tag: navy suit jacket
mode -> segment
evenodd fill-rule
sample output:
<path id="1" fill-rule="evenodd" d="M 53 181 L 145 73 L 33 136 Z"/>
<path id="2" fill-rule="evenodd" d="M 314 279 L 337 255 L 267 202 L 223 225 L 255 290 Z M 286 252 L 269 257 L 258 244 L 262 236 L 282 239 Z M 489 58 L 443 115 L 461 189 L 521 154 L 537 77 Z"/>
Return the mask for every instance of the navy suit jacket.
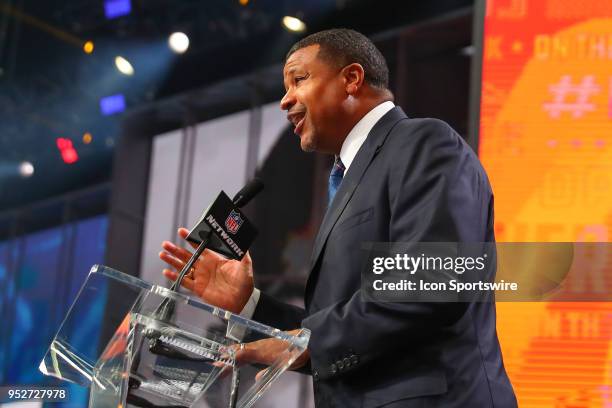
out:
<path id="1" fill-rule="evenodd" d="M 387 303 L 363 302 L 360 293 L 363 242 L 493 242 L 493 195 L 485 172 L 472 150 L 446 123 L 433 119 L 410 119 L 396 106 L 376 123 L 346 173 L 338 191 L 326 214 L 314 243 L 310 274 L 305 293 L 305 309 L 281 303 L 262 293 L 253 319 L 286 330 L 304 327 L 311 330 L 309 371 L 313 376 L 316 407 L 324 407 L 516 407 L 516 399 L 504 368 L 496 332 L 494 303 Z"/>

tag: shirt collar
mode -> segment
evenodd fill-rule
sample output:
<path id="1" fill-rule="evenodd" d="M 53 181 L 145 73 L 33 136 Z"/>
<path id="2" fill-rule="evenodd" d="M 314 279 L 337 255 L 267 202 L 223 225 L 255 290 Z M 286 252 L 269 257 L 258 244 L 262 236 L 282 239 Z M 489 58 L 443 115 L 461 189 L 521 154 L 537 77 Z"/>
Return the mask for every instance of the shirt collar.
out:
<path id="1" fill-rule="evenodd" d="M 354 126 L 345 139 L 342 145 L 341 150 L 339 155 L 342 162 L 345 167 L 345 175 L 360 148 L 365 141 L 368 135 L 376 123 L 389 111 L 395 107 L 394 103 L 390 101 L 386 101 L 376 106 L 370 111 Z"/>

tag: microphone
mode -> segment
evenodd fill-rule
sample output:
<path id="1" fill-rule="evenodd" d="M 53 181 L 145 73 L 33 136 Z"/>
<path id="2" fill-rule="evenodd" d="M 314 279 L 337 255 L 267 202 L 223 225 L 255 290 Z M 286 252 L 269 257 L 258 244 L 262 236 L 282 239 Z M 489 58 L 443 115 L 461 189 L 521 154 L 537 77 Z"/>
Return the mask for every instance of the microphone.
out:
<path id="1" fill-rule="evenodd" d="M 253 178 L 236 194 L 232 200 L 233 203 L 236 207 L 241 208 L 245 206 L 253 197 L 263 190 L 264 185 L 262 181 L 258 178 Z"/>
<path id="2" fill-rule="evenodd" d="M 200 245 L 202 241 L 209 240 L 207 248 L 232 259 L 241 260 L 252 243 L 257 233 L 255 228 L 239 209 L 245 205 L 263 189 L 263 182 L 259 179 L 255 178 L 250 181 L 230 200 L 225 192 L 221 191 L 211 205 L 206 209 L 196 225 L 191 230 L 186 239 L 193 244 Z"/>
<path id="3" fill-rule="evenodd" d="M 206 209 L 196 225 L 187 236 L 187 240 L 198 245 L 196 250 L 180 271 L 178 277 L 169 288 L 177 292 L 183 279 L 203 252 L 207 248 L 233 259 L 239 260 L 243 258 L 257 233 L 255 228 L 239 209 L 245 205 L 253 199 L 263 188 L 263 183 L 259 178 L 254 178 L 247 183 L 234 197 L 231 201 L 225 192 L 221 191 L 211 205 Z M 177 357 L 171 350 L 167 350 L 160 342 L 160 331 L 153 329 L 146 329 L 145 335 L 149 340 L 149 348 L 152 353 L 163 355 Z M 156 309 L 155 316 L 162 321 L 169 321 L 174 312 L 174 303 L 166 297 Z"/>
<path id="4" fill-rule="evenodd" d="M 207 248 L 220 253 L 230 258 L 241 260 L 258 233 L 245 216 L 241 213 L 240 209 L 254 198 L 257 194 L 263 190 L 263 182 L 257 178 L 250 180 L 236 195 L 231 202 L 225 192 L 221 191 L 215 200 L 205 211 L 196 225 L 187 236 L 188 241 L 198 244 L 198 247 L 192 256 L 179 273 L 179 277 L 172 286 L 171 290 L 177 290 L 184 276 L 191 268 L 201 253 Z M 219 220 L 226 220 L 222 225 Z"/>

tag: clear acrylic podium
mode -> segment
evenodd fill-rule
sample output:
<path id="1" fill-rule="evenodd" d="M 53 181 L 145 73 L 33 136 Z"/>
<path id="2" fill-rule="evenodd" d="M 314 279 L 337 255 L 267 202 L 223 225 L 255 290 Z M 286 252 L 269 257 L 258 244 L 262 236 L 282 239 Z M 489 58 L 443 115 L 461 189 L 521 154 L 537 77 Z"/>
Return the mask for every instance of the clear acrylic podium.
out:
<path id="1" fill-rule="evenodd" d="M 307 347 L 310 334 L 306 328 L 294 336 L 202 302 L 194 298 L 147 282 L 104 266 L 95 265 L 92 269 L 51 344 L 39 368 L 43 374 L 73 382 L 90 388 L 89 407 L 238 407 L 242 408 L 251 407 L 280 375 L 284 372 Z M 268 367 L 235 361 L 241 342 L 276 341 L 280 351 L 274 363 Z M 102 325 L 102 347 L 96 347 L 95 340 L 81 334 L 79 328 L 83 325 L 93 323 Z M 106 304 L 106 311 L 101 313 Z"/>

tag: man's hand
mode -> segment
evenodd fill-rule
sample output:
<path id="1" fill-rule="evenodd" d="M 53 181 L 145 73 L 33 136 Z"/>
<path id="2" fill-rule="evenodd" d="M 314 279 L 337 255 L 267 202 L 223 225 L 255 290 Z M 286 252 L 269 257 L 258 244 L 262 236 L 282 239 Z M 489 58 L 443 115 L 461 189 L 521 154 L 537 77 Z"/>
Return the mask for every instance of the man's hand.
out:
<path id="1" fill-rule="evenodd" d="M 238 363 L 261 364 L 271 366 L 281 353 L 287 349 L 288 342 L 274 338 L 270 338 L 248 343 L 244 343 L 242 348 L 238 349 L 236 353 L 236 359 Z M 306 365 L 309 359 L 309 353 L 307 349 L 292 363 L 288 370 L 296 370 Z M 297 329 L 288 332 L 288 334 L 297 335 L 302 329 Z M 266 371 L 264 369 L 257 374 L 257 379 Z"/>
<path id="2" fill-rule="evenodd" d="M 254 288 L 252 262 L 248 252 L 241 261 L 227 259 L 212 251 L 206 249 L 194 265 L 192 274 L 186 274 L 181 284 L 208 303 L 239 314 L 251 295 Z M 162 244 L 163 251 L 158 254 L 161 259 L 176 270 L 164 269 L 163 274 L 169 279 L 174 280 L 178 279 L 178 273 L 189 259 L 192 253 L 165 240 Z M 178 235 L 185 240 L 189 232 L 184 228 L 179 228 Z M 198 246 L 190 243 L 194 249 Z"/>

